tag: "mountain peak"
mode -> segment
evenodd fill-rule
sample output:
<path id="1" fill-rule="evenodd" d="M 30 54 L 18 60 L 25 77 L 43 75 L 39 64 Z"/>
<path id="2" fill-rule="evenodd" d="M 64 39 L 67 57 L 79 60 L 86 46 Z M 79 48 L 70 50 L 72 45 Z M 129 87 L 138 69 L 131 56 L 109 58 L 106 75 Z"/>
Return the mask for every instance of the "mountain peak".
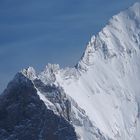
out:
<path id="1" fill-rule="evenodd" d="M 97 140 L 134 140 L 139 139 L 140 135 L 140 93 L 139 95 L 140 87 L 139 85 L 140 81 L 140 8 L 140 3 L 136 3 L 128 9 L 112 17 L 108 24 L 95 36 L 93 36 L 87 45 L 82 57 L 76 67 L 70 68 L 60 69 L 58 64 L 48 64 L 45 69 L 40 74 L 36 74 L 34 68 L 30 67 L 19 72 L 9 84 L 5 92 L 10 96 L 0 97 L 0 120 L 0 135 L 5 137 L 1 140 L 5 140 L 9 131 L 9 125 L 7 122 L 13 122 L 19 118 L 19 122 L 12 124 L 12 130 L 16 130 L 16 132 L 11 132 L 10 137 L 16 136 L 18 132 L 23 132 L 23 139 L 54 139 L 57 135 L 63 137 L 58 139 L 63 139 L 66 132 L 71 132 L 67 139 L 70 139 L 76 136 L 76 140 L 89 140 L 93 139 Z M 28 131 L 28 135 L 34 134 L 35 138 L 26 138 L 26 124 L 28 124 L 32 131 Z M 50 136 L 50 130 L 53 134 L 49 138 L 46 136 Z M 19 116 L 26 117 L 20 120 Z M 24 119 L 26 123 L 22 124 Z M 9 117 L 6 116 L 10 113 Z M 22 112 L 21 116 L 19 112 Z M 60 127 L 61 123 L 63 127 Z M 46 135 L 47 131 L 49 135 Z M 26 111 L 27 118 L 25 115 Z M 13 120 L 10 118 L 14 117 Z M 55 130 L 51 129 L 55 128 Z"/>
<path id="2" fill-rule="evenodd" d="M 88 69 L 88 67 L 93 65 L 95 60 L 96 60 L 96 57 L 100 57 L 104 59 L 109 59 L 117 56 L 128 55 L 130 56 L 131 55 L 139 50 L 140 46 L 140 3 L 138 2 L 126 10 L 123 11 L 116 15 L 111 18 L 109 22 L 97 35 L 92 37 L 91 40 L 87 46 L 83 55 L 76 67 L 77 67 L 81 70 L 85 70 L 84 71 Z"/>
<path id="3" fill-rule="evenodd" d="M 140 8 L 140 2 L 135 2 L 137 3 L 134 3 L 132 7 L 135 9 L 136 8 Z"/>
<path id="4" fill-rule="evenodd" d="M 130 9 L 135 13 L 135 16 L 140 17 L 140 2 L 136 2 Z"/>

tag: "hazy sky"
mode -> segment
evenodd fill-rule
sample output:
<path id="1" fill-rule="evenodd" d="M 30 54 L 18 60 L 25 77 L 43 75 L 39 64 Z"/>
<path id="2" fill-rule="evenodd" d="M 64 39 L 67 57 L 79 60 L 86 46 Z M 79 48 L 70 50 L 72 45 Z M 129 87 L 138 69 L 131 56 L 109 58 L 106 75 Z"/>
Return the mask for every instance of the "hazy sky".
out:
<path id="1" fill-rule="evenodd" d="M 137 1 L 140 1 L 140 0 L 0 0 L 0 92 L 4 89 L 8 81 L 12 79 L 16 72 L 28 66 L 32 66 L 39 70 L 43 69 L 47 63 L 59 63 L 62 67 L 67 66 L 71 66 L 75 65 L 81 56 L 87 43 L 92 35 L 95 34 L 101 30 L 112 16 L 122 10 L 127 8 Z"/>

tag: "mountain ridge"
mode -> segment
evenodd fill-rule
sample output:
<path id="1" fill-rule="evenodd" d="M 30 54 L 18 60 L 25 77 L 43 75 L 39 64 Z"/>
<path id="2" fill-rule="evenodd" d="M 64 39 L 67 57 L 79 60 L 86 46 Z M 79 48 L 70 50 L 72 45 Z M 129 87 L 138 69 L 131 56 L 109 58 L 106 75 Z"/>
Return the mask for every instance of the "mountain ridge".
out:
<path id="1" fill-rule="evenodd" d="M 106 140 L 138 140 L 140 136 L 140 116 L 139 118 L 140 110 L 140 97 L 139 93 L 140 89 L 138 84 L 140 81 L 140 65 L 139 61 L 140 57 L 140 3 L 136 3 L 131 7 L 115 16 L 110 20 L 108 25 L 104 27 L 102 31 L 95 36 L 93 36 L 88 44 L 82 57 L 75 67 L 62 69 L 58 65 L 52 64 L 47 64 L 46 69 L 37 75 L 34 68 L 30 67 L 21 71 L 15 78 L 15 83 L 17 83 L 19 74 L 26 78 L 20 79 L 20 82 L 26 83 L 28 80 L 32 81 L 32 85 L 36 90 L 41 101 L 43 101 L 48 109 L 52 110 L 55 115 L 63 117 L 70 125 L 74 126 L 78 139 L 83 140 L 91 140 L 95 139 Z M 12 84 L 12 88 L 17 85 Z M 6 90 L 10 90 L 9 86 Z"/>

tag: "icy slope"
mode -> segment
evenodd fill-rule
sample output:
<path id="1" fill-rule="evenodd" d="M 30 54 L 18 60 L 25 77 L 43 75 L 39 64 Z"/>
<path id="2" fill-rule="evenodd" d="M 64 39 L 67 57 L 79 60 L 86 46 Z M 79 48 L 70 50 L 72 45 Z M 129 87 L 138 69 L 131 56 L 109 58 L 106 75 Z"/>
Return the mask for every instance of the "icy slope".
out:
<path id="1" fill-rule="evenodd" d="M 58 65 L 53 65 L 49 64 L 46 68 L 40 75 L 36 76 L 35 71 L 33 68 L 29 67 L 28 69 L 24 69 L 21 73 L 22 76 L 23 74 L 26 78 L 31 80 L 34 86 L 34 87 L 37 91 L 37 93 L 42 101 L 44 102 L 47 108 L 47 109 L 51 110 L 59 117 L 61 117 L 65 119 L 68 123 L 74 127 L 77 135 L 78 140 L 99 140 L 97 139 L 104 140 L 109 140 L 111 139 L 107 136 L 99 129 L 94 125 L 86 114 L 85 110 L 84 110 L 77 104 L 73 98 L 66 94 L 64 90 L 59 83 L 56 82 L 56 73 L 59 73 L 59 70 Z M 69 69 L 65 70 L 65 71 L 68 75 L 72 75 L 74 72 L 72 68 L 71 70 L 71 74 Z M 66 78 L 66 73 L 65 76 Z M 51 75 L 53 76 L 48 76 Z M 56 70 L 57 68 L 57 72 Z"/>
<path id="2" fill-rule="evenodd" d="M 55 78 L 54 83 L 61 85 L 64 89 L 64 91 L 76 101 L 80 107 L 84 109 L 92 122 L 98 128 L 106 135 L 114 140 L 138 140 L 140 137 L 140 99 L 140 85 L 139 87 L 140 79 L 140 3 L 136 3 L 131 7 L 129 9 L 122 12 L 112 18 L 109 23 L 97 36 L 93 36 L 87 47 L 83 56 L 75 68 L 62 70 L 58 70 L 57 72 L 54 72 Z M 43 79 L 46 77 L 44 74 Z"/>

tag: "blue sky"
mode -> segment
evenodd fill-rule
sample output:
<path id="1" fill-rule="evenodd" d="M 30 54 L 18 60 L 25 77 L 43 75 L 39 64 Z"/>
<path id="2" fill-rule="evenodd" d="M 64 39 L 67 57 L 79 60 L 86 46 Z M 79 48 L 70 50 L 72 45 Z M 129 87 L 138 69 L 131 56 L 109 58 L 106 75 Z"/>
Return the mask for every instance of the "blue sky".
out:
<path id="1" fill-rule="evenodd" d="M 0 0 L 0 92 L 4 89 L 9 80 L 11 80 L 17 71 L 19 71 L 23 68 L 30 66 L 32 66 L 39 70 L 43 69 L 47 63 L 59 63 L 61 67 L 68 66 L 74 66 L 81 56 L 87 43 L 90 39 L 93 34 L 97 34 L 105 25 L 112 16 L 122 10 L 127 8 L 139 0 L 80 0 Z"/>

